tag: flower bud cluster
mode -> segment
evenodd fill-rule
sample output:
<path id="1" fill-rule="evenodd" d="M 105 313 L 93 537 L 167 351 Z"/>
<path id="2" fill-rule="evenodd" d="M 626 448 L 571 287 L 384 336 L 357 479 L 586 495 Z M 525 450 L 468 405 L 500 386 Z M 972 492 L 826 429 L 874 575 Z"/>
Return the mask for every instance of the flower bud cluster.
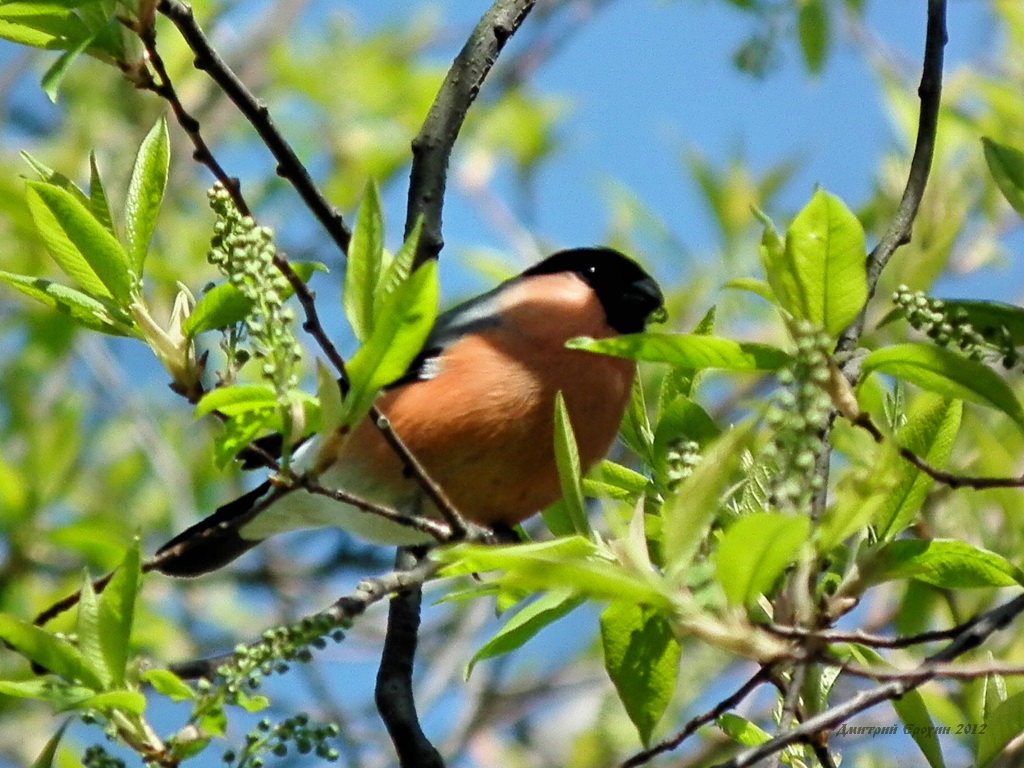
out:
<path id="1" fill-rule="evenodd" d="M 827 389 L 829 382 L 830 339 L 825 333 L 806 321 L 800 321 L 793 330 L 796 351 L 790 365 L 778 373 L 781 389 L 769 407 L 765 419 L 767 426 L 774 431 L 774 439 L 764 448 L 763 459 L 767 465 L 775 467 L 770 490 L 771 501 L 780 511 L 807 514 L 814 498 L 821 489 L 823 480 L 815 470 L 823 445 L 822 437 L 829 417 L 831 403 Z"/>
<path id="2" fill-rule="evenodd" d="M 99 745 L 92 745 L 86 749 L 81 759 L 82 765 L 86 768 L 125 768 L 125 762 L 109 754 L 103 746 Z"/>
<path id="3" fill-rule="evenodd" d="M 968 321 L 968 311 L 964 307 L 950 306 L 939 299 L 929 297 L 922 291 L 911 291 L 906 285 L 900 285 L 893 294 L 893 301 L 912 327 L 928 336 L 940 347 L 956 347 L 972 360 L 981 361 L 986 358 L 997 358 L 1005 368 L 1011 369 L 1021 361 L 1007 328 L 1000 326 L 980 332 Z"/>
<path id="4" fill-rule="evenodd" d="M 667 490 L 673 493 L 685 479 L 691 475 L 694 469 L 701 460 L 700 445 L 695 441 L 679 439 L 673 442 L 667 451 L 665 459 L 666 465 L 666 470 L 665 474 Z"/>
<path id="5" fill-rule="evenodd" d="M 277 253 L 272 230 L 256 224 L 252 217 L 240 214 L 226 189 L 218 184 L 211 189 L 209 195 L 210 204 L 217 217 L 208 258 L 253 305 L 243 323 L 253 344 L 254 354 L 262 363 L 261 372 L 281 396 L 298 385 L 302 349 L 296 340 L 292 326 L 295 320 L 294 309 L 284 306 L 291 285 L 275 264 Z"/>
<path id="6" fill-rule="evenodd" d="M 269 629 L 264 632 L 261 641 L 251 645 L 238 645 L 230 661 L 220 666 L 216 671 L 223 679 L 228 701 L 234 703 L 245 688 L 254 689 L 260 686 L 263 676 L 288 671 L 288 661 L 309 662 L 312 656 L 309 646 L 319 649 L 326 647 L 326 635 L 338 643 L 344 638 L 343 629 L 351 625 L 347 619 L 340 622 L 326 615 L 321 614 L 305 618 L 294 624 Z"/>
<path id="7" fill-rule="evenodd" d="M 255 729 L 246 735 L 246 744 L 240 757 L 235 751 L 227 751 L 222 758 L 226 764 L 235 768 L 261 768 L 264 762 L 260 752 L 269 752 L 278 757 L 288 756 L 291 744 L 299 755 L 314 753 L 318 758 L 334 763 L 340 756 L 338 750 L 331 746 L 331 740 L 338 736 L 339 730 L 335 724 L 313 724 L 305 713 L 300 713 L 274 726 L 268 719 L 261 720 Z"/>

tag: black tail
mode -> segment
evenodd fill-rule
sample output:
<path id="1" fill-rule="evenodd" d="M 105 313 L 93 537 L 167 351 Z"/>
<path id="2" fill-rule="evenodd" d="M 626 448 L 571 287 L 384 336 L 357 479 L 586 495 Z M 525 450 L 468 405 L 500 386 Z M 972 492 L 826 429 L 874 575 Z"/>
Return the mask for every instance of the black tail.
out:
<path id="1" fill-rule="evenodd" d="M 152 569 L 167 575 L 178 577 L 194 577 L 220 568 L 243 554 L 261 541 L 242 538 L 238 531 L 240 524 L 249 521 L 248 513 L 272 487 L 268 480 L 252 491 L 220 507 L 213 514 L 179 534 L 157 550 Z"/>

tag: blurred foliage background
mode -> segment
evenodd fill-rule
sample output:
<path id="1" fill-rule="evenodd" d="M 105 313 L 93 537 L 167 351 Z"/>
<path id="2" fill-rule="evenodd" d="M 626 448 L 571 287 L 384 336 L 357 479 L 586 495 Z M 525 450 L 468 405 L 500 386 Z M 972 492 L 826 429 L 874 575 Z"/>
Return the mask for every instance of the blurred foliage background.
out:
<path id="1" fill-rule="evenodd" d="M 888 221 L 902 190 L 917 115 L 917 46 L 923 37 L 924 2 L 718 0 L 628 4 L 620 0 L 544 1 L 495 71 L 469 118 L 453 162 L 443 267 L 449 299 L 505 276 L 577 233 L 558 229 L 559 207 L 601 207 L 589 236 L 643 257 L 669 289 L 672 329 L 688 330 L 715 304 L 719 328 L 750 340 L 782 341 L 781 325 L 756 296 L 722 289 L 727 280 L 757 273 L 758 226 L 752 204 L 786 222 L 810 192 L 790 189 L 806 158 L 781 151 L 772 163 L 752 165 L 739 150 L 726 159 L 694 142 L 662 159 L 703 212 L 701 236 L 677 226 L 657 188 L 638 189 L 597 172 L 566 181 L 561 201 L 537 197 L 547 175 L 574 174 L 560 162 L 587 129 L 573 120 L 576 96 L 537 85 L 549 59 L 566 56 L 592 84 L 586 99 L 640 86 L 597 68 L 601 53 L 570 47 L 583 28 L 618 5 L 654 28 L 682 9 L 716 7 L 739 32 L 740 44 L 720 51 L 713 77 L 768 83 L 783 70 L 828 88 L 835 58 L 860 57 L 891 124 L 857 181 L 870 192 L 850 200 L 873 241 Z M 0 299 L 0 610 L 28 617 L 77 586 L 83 566 L 95 575 L 112 569 L 136 534 L 149 550 L 248 486 L 239 473 L 214 468 L 210 428 L 165 388 L 164 374 L 136 342 L 84 333 L 65 318 L 6 291 Z M 266 102 L 333 202 L 350 216 L 368 179 L 381 183 L 393 230 L 401 215 L 410 146 L 448 64 L 480 8 L 424 3 L 382 13 L 358 4 L 244 0 L 194 3 L 197 15 L 243 80 Z M 594 610 L 579 611 L 516 654 L 482 664 L 464 681 L 464 664 L 497 624 L 491 606 L 473 601 L 427 607 L 420 653 L 419 701 L 430 736 L 464 766 L 603 766 L 636 748 L 636 736 L 602 668 Z M 910 244 L 898 253 L 879 286 L 882 298 L 900 284 L 944 294 L 1018 298 L 1021 225 L 988 178 L 978 137 L 1024 146 L 1024 7 L 1013 0 L 973 1 L 983 7 L 986 45 L 975 60 L 960 56 L 949 68 L 932 179 Z M 53 275 L 24 203 L 25 151 L 78 182 L 88 179 L 90 150 L 111 189 L 125 188 L 137 145 L 165 106 L 103 64 L 83 57 L 70 69 L 53 108 L 28 95 L 55 55 L 0 43 L 0 267 L 15 273 Z M 325 606 L 362 576 L 389 568 L 392 555 L 329 530 L 276 538 L 224 571 L 194 582 L 147 578 L 134 640 L 140 652 L 166 662 L 221 652 L 271 626 Z M 324 260 L 334 271 L 312 280 L 323 307 L 336 307 L 341 261 L 280 179 L 244 120 L 193 65 L 185 45 L 165 22 L 158 39 L 171 76 L 221 160 L 240 176 L 249 199 L 292 257 Z M 372 708 L 372 679 L 383 629 L 380 605 L 342 643 L 267 685 L 275 712 L 307 711 L 341 726 L 343 765 L 389 765 L 391 750 Z M 180 281 L 197 293 L 215 275 L 205 258 L 213 221 L 204 198 L 211 179 L 189 159 L 192 147 L 173 125 L 171 176 L 145 285 L 156 313 L 168 314 Z M 929 535 L 964 538 L 1019 562 L 1024 526 L 1019 490 L 954 493 L 936 487 L 917 526 Z M 854 616 L 861 627 L 911 632 L 961 621 L 994 601 L 995 590 L 947 592 L 912 581 L 873 591 Z M 1024 439 L 1009 421 L 969 407 L 950 465 L 959 471 L 993 475 L 1019 474 Z M 733 658 L 692 641 L 684 646 L 680 682 L 661 728 L 666 732 L 740 682 L 745 668 Z M 0 765 L 29 765 L 57 726 L 47 708 L 0 696 Z M 700 396 L 709 411 L 728 424 L 760 396 L 758 379 L 710 377 Z M 935 686 L 924 689 L 935 718 L 948 723 L 973 722 L 979 686 Z M 851 766 L 901 765 L 908 740 L 849 737 L 841 743 Z M 871 469 L 876 450 L 867 436 L 841 425 L 833 439 L 849 466 Z M 899 51 L 877 34 L 872 23 L 889 14 L 905 15 L 920 36 Z M 723 754 L 729 740 L 713 734 L 664 762 L 698 766 Z M 883 345 L 908 333 L 904 324 L 875 325 L 890 307 L 883 298 L 870 314 L 867 346 Z M 57 765 L 73 766 L 95 733 L 76 723 L 58 756 Z M 1024 648 L 1010 632 L 992 642 L 993 654 L 1007 662 L 1024 662 Z M 21 659 L 1 654 L 0 679 L 27 675 Z M 738 102 L 730 106 L 755 131 L 764 117 Z M 814 137 L 814 115 L 795 113 L 793 129 Z M 966 739 L 942 737 L 951 760 L 965 754 Z M 873 709 L 857 722 L 890 724 L 892 712 Z M 341 327 L 340 313 L 328 308 L 332 331 Z M 653 391 L 660 372 L 652 366 L 645 379 Z M 752 701 L 751 717 L 770 700 Z M 841 187 L 825 173 L 814 181 Z"/>

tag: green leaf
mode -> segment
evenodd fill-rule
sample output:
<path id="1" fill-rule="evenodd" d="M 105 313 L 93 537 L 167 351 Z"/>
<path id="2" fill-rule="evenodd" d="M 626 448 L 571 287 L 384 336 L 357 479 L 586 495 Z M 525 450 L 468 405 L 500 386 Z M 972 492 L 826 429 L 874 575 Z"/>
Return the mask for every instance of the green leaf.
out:
<path id="1" fill-rule="evenodd" d="M 57 36 L 35 28 L 3 19 L 0 19 L 0 39 L 5 39 L 18 44 L 45 49 L 53 48 L 58 41 Z"/>
<path id="2" fill-rule="evenodd" d="M 374 304 L 382 267 L 383 253 L 384 224 L 377 185 L 371 180 L 366 187 L 361 205 L 357 215 L 347 256 L 347 265 L 343 294 L 343 306 L 355 337 L 361 342 L 365 342 L 372 332 L 374 323 Z"/>
<path id="3" fill-rule="evenodd" d="M 865 571 L 864 578 L 869 583 L 879 583 L 890 580 L 910 578 L 942 588 L 955 589 L 1010 586 L 1024 583 L 1024 573 L 1000 555 L 974 546 L 964 541 L 949 539 L 908 540 L 892 541 L 879 549 Z"/>
<path id="4" fill-rule="evenodd" d="M 583 489 L 585 496 L 593 498 L 609 498 L 627 501 L 633 504 L 644 494 L 648 484 L 648 478 L 633 470 L 609 460 L 603 460 L 593 467 L 583 481 Z"/>
<path id="5" fill-rule="evenodd" d="M 770 271 L 768 277 L 782 306 L 798 319 L 806 319 L 836 337 L 856 318 L 867 299 L 865 236 L 861 224 L 840 199 L 819 189 L 794 220 L 786 234 L 784 253 L 773 268 L 783 270 L 786 274 L 773 277 Z"/>
<path id="6" fill-rule="evenodd" d="M 963 406 L 959 400 L 948 400 L 935 395 L 925 394 L 915 400 L 905 423 L 896 434 L 895 441 L 897 445 L 908 449 L 934 467 L 941 468 L 948 459 L 959 430 Z M 890 445 L 883 452 L 873 474 L 877 477 L 890 476 L 895 478 L 895 484 L 888 490 L 882 503 L 872 516 L 879 541 L 891 540 L 908 526 L 918 513 L 933 483 L 929 476 L 900 457 L 895 447 Z"/>
<path id="7" fill-rule="evenodd" d="M 681 648 L 665 618 L 652 608 L 621 602 L 609 605 L 602 614 L 600 623 L 605 666 L 629 717 L 635 726 L 644 745 L 649 746 L 652 733 L 669 705 L 676 687 Z"/>
<path id="8" fill-rule="evenodd" d="M 207 291 L 198 301 L 192 312 L 183 324 L 182 329 L 187 336 L 192 337 L 206 331 L 223 329 L 242 321 L 252 309 L 253 301 L 245 296 L 239 289 L 229 283 L 222 283 Z M 318 262 L 295 262 L 291 264 L 293 270 L 303 282 L 308 282 L 315 271 L 327 272 L 326 267 Z M 290 285 L 283 293 L 283 298 L 287 299 L 295 292 Z"/>
<path id="9" fill-rule="evenodd" d="M 947 349 L 926 344 L 911 343 L 882 348 L 871 353 L 864 359 L 862 366 L 863 375 L 879 372 L 900 378 L 943 396 L 969 401 L 1002 411 L 1024 430 L 1024 410 L 1005 381 L 989 367 Z"/>
<path id="10" fill-rule="evenodd" d="M 52 103 L 56 103 L 59 88 L 72 63 L 92 44 L 96 37 L 96 32 L 84 36 L 76 43 L 63 52 L 53 64 L 48 69 L 41 80 L 41 87 Z"/>
<path id="11" fill-rule="evenodd" d="M 274 426 L 281 427 L 280 408 L 276 401 L 273 405 L 256 405 L 251 409 L 236 414 L 226 421 L 221 432 L 217 434 L 214 444 L 214 454 L 215 464 L 221 469 L 235 458 L 242 449 L 246 447 L 256 438 L 262 434 L 268 434 L 275 431 Z"/>
<path id="12" fill-rule="evenodd" d="M 1018 214 L 1024 217 L 1024 152 L 1012 147 L 1000 144 L 987 137 L 982 137 L 985 160 L 993 179 L 1006 199 Z"/>
<path id="13" fill-rule="evenodd" d="M 665 501 L 661 510 L 663 522 L 663 558 L 668 575 L 675 580 L 684 579 L 686 571 L 703 542 L 712 523 L 718 515 L 722 495 L 734 478 L 734 471 L 752 432 L 752 425 L 735 428 L 713 444 L 690 474 Z"/>
<path id="14" fill-rule="evenodd" d="M 258 409 L 277 406 L 277 397 L 275 391 L 270 385 L 236 385 L 214 389 L 207 393 L 196 406 L 195 416 L 199 417 L 217 411 L 231 417 L 239 414 Z"/>
<path id="15" fill-rule="evenodd" d="M 598 557 L 596 545 L 582 536 L 570 536 L 552 541 L 508 546 L 461 545 L 432 552 L 431 556 L 448 565 L 444 570 L 445 575 L 505 571 L 500 580 L 505 587 L 522 590 L 566 590 L 598 600 L 624 600 L 667 608 L 671 603 L 651 575 L 634 573 L 615 563 Z"/>
<path id="16" fill-rule="evenodd" d="M 108 303 L 94 298 L 73 288 L 39 278 L 0 271 L 0 282 L 6 283 L 22 293 L 68 316 L 77 323 L 92 330 L 119 336 L 138 336 L 138 332 L 127 322 L 113 317 L 119 310 Z"/>
<path id="17" fill-rule="evenodd" d="M 764 370 L 775 370 L 788 363 L 790 358 L 785 352 L 769 345 L 747 342 L 739 342 L 725 338 L 697 334 L 679 335 L 656 333 L 641 333 L 602 339 L 592 339 L 584 337 L 570 339 L 565 345 L 571 349 L 581 349 L 624 358 L 652 362 L 660 362 L 698 370 L 708 368 L 749 371 Z"/>
<path id="18" fill-rule="evenodd" d="M 472 657 L 466 668 L 465 675 L 468 679 L 476 662 L 506 654 L 518 649 L 545 627 L 560 619 L 582 604 L 582 599 L 568 591 L 553 591 L 539 597 L 526 605 L 508 620 Z"/>
<path id="19" fill-rule="evenodd" d="M 1024 731 L 1024 693 L 1019 693 L 1003 701 L 985 721 L 986 726 L 977 743 L 976 764 L 978 768 L 984 768 L 989 765 L 1002 753 L 1006 746 Z"/>
<path id="20" fill-rule="evenodd" d="M 112 687 L 113 677 L 107 665 L 107 661 L 102 648 L 98 599 L 91 582 L 88 572 L 84 572 L 78 607 L 76 625 L 77 645 L 89 667 L 101 681 L 103 690 Z"/>
<path id="21" fill-rule="evenodd" d="M 102 223 L 104 227 L 116 237 L 116 233 L 108 199 L 94 153 L 90 153 L 90 180 L 88 206 L 96 219 Z"/>
<path id="22" fill-rule="evenodd" d="M 149 669 L 142 673 L 140 677 L 145 682 L 151 685 L 156 692 L 176 702 L 195 699 L 196 695 L 189 685 L 174 673 L 166 669 Z"/>
<path id="23" fill-rule="evenodd" d="M 135 274 L 142 276 L 146 254 L 155 228 L 157 217 L 163 198 L 169 171 L 170 149 L 166 120 L 162 116 L 143 139 L 136 157 L 125 203 L 125 221 L 129 255 Z"/>
<path id="24" fill-rule="evenodd" d="M 803 0 L 798 14 L 798 29 L 801 49 L 807 69 L 812 74 L 819 74 L 823 66 L 827 56 L 830 39 L 829 20 L 827 9 L 823 0 Z"/>
<path id="25" fill-rule="evenodd" d="M 81 653 L 67 641 L 50 634 L 44 630 L 20 619 L 6 614 L 0 614 L 0 639 L 16 651 L 45 669 L 69 681 L 79 682 L 97 691 L 103 687 L 103 682 L 90 667 Z"/>
<path id="26" fill-rule="evenodd" d="M 122 308 L 130 303 L 134 278 L 129 269 L 126 255 L 115 238 L 74 195 L 59 187 L 40 182 L 28 182 L 26 196 L 31 213 L 41 236 L 60 267 L 86 291 L 101 298 L 114 298 Z"/>
<path id="27" fill-rule="evenodd" d="M 740 716 L 732 713 L 724 713 L 717 718 L 716 725 L 731 739 L 742 746 L 749 747 L 757 746 L 770 740 L 771 736 L 755 724 Z"/>
<path id="28" fill-rule="evenodd" d="M 67 719 L 47 742 L 43 749 L 33 762 L 31 768 L 52 768 L 54 763 L 60 742 L 71 720 Z"/>
<path id="29" fill-rule="evenodd" d="M 767 282 L 753 278 L 745 277 L 747 278 L 736 278 L 725 283 L 722 287 L 738 290 L 743 290 L 761 297 L 773 305 L 778 303 L 774 293 L 771 287 Z"/>
<path id="30" fill-rule="evenodd" d="M 401 377 L 421 350 L 435 319 L 438 300 L 437 262 L 431 259 L 422 265 L 377 307 L 377 315 L 371 335 L 353 356 L 348 366 L 350 388 L 344 400 L 344 423 L 351 425 L 363 418 L 381 388 Z"/>
<path id="31" fill-rule="evenodd" d="M 737 605 L 750 605 L 763 593 L 767 592 L 783 572 L 795 559 L 810 533 L 810 521 L 806 518 L 766 512 L 750 514 L 738 520 L 725 531 L 718 549 L 716 571 L 717 578 L 730 602 Z"/>
<path id="32" fill-rule="evenodd" d="M 564 501 L 575 532 L 585 536 L 590 534 L 590 527 L 586 512 L 586 507 L 581 482 L 581 467 L 576 439 L 562 393 L 558 392 L 555 399 L 554 428 L 554 452 Z"/>
<path id="33" fill-rule="evenodd" d="M 113 710 L 118 710 L 137 715 L 143 714 L 146 707 L 146 701 L 144 696 L 140 691 L 122 690 L 105 691 L 75 702 L 71 708 L 78 709 L 94 709 L 109 713 Z"/>
<path id="34" fill-rule="evenodd" d="M 422 228 L 422 214 L 417 219 L 410 233 L 396 255 L 387 266 L 379 280 L 374 306 L 380 306 L 386 297 L 390 295 L 407 280 L 414 263 Z"/>
<path id="35" fill-rule="evenodd" d="M 634 376 L 631 391 L 630 398 L 623 421 L 620 428 L 620 434 L 622 439 L 628 447 L 650 464 L 653 457 L 651 451 L 654 437 L 648 415 L 643 383 L 638 376 Z"/>
<path id="36" fill-rule="evenodd" d="M 941 747 L 933 722 L 922 694 L 917 690 L 911 690 L 891 702 L 904 727 L 904 733 L 909 733 L 932 768 L 945 768 Z M 883 667 L 890 667 L 882 656 L 869 647 L 858 645 L 850 645 L 849 649 L 852 655 L 861 663 L 868 666 Z"/>
<path id="37" fill-rule="evenodd" d="M 41 677 L 31 679 L 14 681 L 0 680 L 0 695 L 41 700 L 49 700 L 49 694 L 53 687 L 52 681 Z"/>
<path id="38" fill-rule="evenodd" d="M 125 673 L 129 656 L 129 646 L 134 617 L 134 610 L 141 574 L 140 540 L 136 538 L 124 558 L 107 587 L 99 598 L 99 630 L 102 649 L 106 664 L 115 686 L 122 686 L 125 681 Z"/>

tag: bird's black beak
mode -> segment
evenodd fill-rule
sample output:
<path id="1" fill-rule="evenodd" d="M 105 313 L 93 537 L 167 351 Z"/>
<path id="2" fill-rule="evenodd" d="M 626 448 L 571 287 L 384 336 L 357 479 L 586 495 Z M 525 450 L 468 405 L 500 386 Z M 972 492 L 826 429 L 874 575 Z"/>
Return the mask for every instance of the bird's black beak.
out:
<path id="1" fill-rule="evenodd" d="M 662 323 L 668 318 L 664 308 L 664 297 L 658 284 L 653 278 L 646 276 L 630 284 L 626 292 L 626 299 L 632 306 L 637 315 L 643 318 L 645 323 L 650 322 Z"/>

